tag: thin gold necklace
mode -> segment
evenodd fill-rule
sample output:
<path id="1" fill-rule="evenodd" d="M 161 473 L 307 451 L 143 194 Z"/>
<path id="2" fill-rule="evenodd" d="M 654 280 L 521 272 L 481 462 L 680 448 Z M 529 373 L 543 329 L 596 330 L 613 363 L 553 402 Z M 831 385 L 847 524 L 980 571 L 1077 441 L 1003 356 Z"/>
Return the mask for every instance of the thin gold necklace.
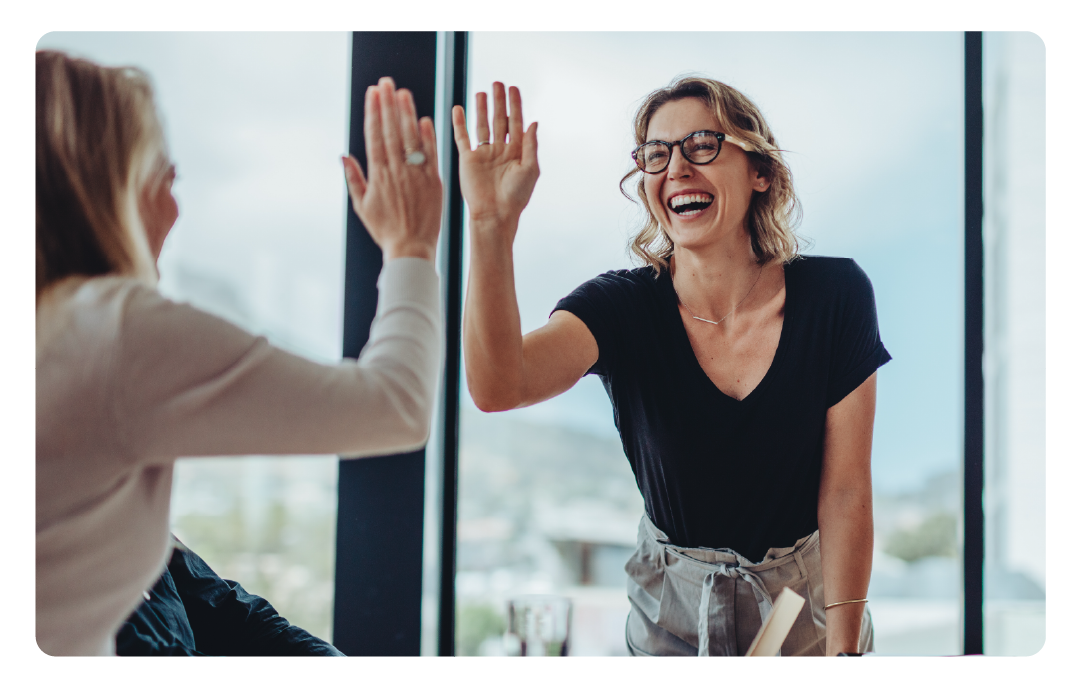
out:
<path id="1" fill-rule="evenodd" d="M 729 313 L 716 322 L 708 319 L 696 316 L 683 302 L 675 288 L 673 279 L 673 290 L 677 297 L 677 301 L 686 309 L 693 319 L 715 325 L 719 325 L 735 312 L 749 296 L 757 284 L 764 269 L 764 264 L 760 269 L 756 279 L 746 294 Z"/>

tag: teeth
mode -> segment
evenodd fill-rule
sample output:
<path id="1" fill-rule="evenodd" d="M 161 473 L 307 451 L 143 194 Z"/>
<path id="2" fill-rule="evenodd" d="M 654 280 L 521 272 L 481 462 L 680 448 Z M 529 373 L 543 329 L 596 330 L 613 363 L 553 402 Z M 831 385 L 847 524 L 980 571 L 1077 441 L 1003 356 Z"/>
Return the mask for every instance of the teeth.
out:
<path id="1" fill-rule="evenodd" d="M 709 203 L 711 200 L 711 196 L 704 194 L 685 194 L 674 197 L 670 201 L 670 205 L 673 210 L 685 205 L 692 203 Z"/>

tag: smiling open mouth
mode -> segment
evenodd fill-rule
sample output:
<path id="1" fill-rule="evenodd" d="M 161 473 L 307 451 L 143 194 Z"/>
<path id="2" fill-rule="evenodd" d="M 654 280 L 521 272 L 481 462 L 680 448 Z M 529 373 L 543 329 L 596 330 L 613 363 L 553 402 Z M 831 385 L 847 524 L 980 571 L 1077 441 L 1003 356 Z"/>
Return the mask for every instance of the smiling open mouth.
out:
<path id="1" fill-rule="evenodd" d="M 703 193 L 695 193 L 675 196 L 668 201 L 668 208 L 680 216 L 688 216 L 696 214 L 708 207 L 713 203 L 714 199 L 712 195 Z"/>

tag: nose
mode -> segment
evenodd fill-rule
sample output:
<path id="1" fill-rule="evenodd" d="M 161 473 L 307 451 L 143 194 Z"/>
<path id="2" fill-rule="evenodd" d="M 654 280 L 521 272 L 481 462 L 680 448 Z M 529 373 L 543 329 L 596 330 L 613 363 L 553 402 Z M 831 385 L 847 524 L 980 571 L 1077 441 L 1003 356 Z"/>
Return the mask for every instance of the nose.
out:
<path id="1" fill-rule="evenodd" d="M 694 167 L 683 155 L 681 146 L 677 145 L 672 147 L 671 157 L 667 171 L 667 175 L 669 179 L 685 178 L 690 175 Z"/>

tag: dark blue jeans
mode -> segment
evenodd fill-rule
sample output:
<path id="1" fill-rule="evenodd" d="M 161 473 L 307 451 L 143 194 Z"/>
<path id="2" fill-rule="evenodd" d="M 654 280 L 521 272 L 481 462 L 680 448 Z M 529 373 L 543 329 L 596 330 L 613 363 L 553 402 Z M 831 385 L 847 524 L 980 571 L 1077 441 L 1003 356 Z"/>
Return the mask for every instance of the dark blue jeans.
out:
<path id="1" fill-rule="evenodd" d="M 175 547 L 166 570 L 150 592 L 150 600 L 145 602 L 128 618 L 116 636 L 117 655 L 221 655 L 244 656 L 301 655 L 344 656 L 334 646 L 287 622 L 265 599 L 249 593 L 238 583 L 220 578 L 201 558 L 174 538 Z"/>

